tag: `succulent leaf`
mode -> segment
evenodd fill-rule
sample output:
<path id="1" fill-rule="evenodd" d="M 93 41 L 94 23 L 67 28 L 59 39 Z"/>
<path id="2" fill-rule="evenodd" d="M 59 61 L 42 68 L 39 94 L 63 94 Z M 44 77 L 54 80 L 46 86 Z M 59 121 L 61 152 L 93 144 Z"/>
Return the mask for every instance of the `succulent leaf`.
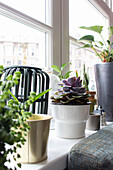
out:
<path id="1" fill-rule="evenodd" d="M 67 79 L 68 84 L 73 85 L 76 81 L 76 77 L 72 77 Z"/>
<path id="2" fill-rule="evenodd" d="M 66 79 L 63 79 L 62 82 L 66 85 L 70 85 Z"/>
<path id="3" fill-rule="evenodd" d="M 62 80 L 63 83 L 63 87 L 56 92 L 54 96 L 51 97 L 53 105 L 54 104 L 62 104 L 75 105 L 79 105 L 88 104 L 89 100 L 88 99 L 89 95 L 87 95 L 85 91 L 86 91 L 85 86 L 82 86 L 82 80 L 80 80 L 80 77 L 73 77 L 66 79 Z M 58 84 L 61 85 L 62 85 L 62 84 Z"/>

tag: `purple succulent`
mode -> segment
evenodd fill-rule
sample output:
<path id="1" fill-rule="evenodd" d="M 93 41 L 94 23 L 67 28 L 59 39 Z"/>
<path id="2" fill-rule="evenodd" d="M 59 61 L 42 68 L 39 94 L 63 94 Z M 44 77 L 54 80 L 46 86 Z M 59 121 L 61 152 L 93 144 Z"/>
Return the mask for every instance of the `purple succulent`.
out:
<path id="1" fill-rule="evenodd" d="M 66 79 L 68 80 L 65 79 L 61 81 L 65 84 L 64 85 L 62 84 L 63 85 L 63 89 L 65 92 L 69 92 L 71 90 L 72 93 L 78 92 L 77 91 L 79 92 L 80 90 L 82 93 L 82 90 L 79 88 L 77 87 L 82 87 L 82 81 L 81 79 L 80 81 L 80 77 L 76 78 L 77 77 L 72 77 L 70 78 Z M 82 88 L 83 90 L 84 93 L 84 89 Z M 74 91 L 75 91 L 76 92 L 74 92 Z"/>
<path id="2" fill-rule="evenodd" d="M 73 105 L 82 104 L 87 104 L 89 100 L 88 99 L 89 95 L 85 92 L 86 90 L 84 86 L 82 86 L 82 80 L 80 80 L 80 77 L 78 77 L 76 78 L 75 76 L 67 79 L 62 80 L 63 84 L 59 84 L 60 87 L 61 85 L 61 89 L 58 89 L 58 95 L 57 97 L 53 97 L 52 95 L 52 103 L 63 104 L 75 104 Z"/>
<path id="3" fill-rule="evenodd" d="M 75 87 L 79 84 L 79 86 L 81 86 L 82 80 L 80 80 L 80 77 L 76 78 L 77 77 L 73 77 L 66 79 L 65 79 L 61 81 L 65 84 L 63 85 L 66 85 L 70 86 Z"/>

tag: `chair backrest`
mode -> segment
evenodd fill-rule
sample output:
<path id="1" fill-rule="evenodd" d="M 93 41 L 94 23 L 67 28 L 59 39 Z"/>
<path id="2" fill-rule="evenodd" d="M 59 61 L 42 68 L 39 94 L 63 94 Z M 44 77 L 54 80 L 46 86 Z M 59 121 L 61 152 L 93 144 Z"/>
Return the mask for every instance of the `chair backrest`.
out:
<path id="1" fill-rule="evenodd" d="M 12 66 L 5 68 L 3 73 L 2 76 L 4 79 L 9 75 L 11 74 L 12 76 L 16 71 L 20 71 L 21 75 L 18 85 L 15 85 L 13 89 L 11 89 L 13 94 L 15 95 L 20 102 L 23 102 L 27 100 L 30 93 L 31 92 L 33 91 L 37 93 L 37 94 L 46 90 L 49 88 L 49 77 L 47 73 L 43 71 L 39 68 L 27 66 Z M 47 114 L 48 106 L 48 93 L 45 94 L 45 95 L 40 98 L 31 105 L 29 109 L 32 113 Z"/>

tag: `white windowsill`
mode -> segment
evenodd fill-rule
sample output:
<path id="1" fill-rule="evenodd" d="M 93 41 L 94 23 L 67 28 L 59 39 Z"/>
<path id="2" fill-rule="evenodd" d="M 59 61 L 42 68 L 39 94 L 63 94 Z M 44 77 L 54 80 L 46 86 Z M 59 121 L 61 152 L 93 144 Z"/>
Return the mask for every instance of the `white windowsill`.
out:
<path id="1" fill-rule="evenodd" d="M 25 170 L 32 170 L 30 169 L 35 170 L 54 170 L 52 169 L 57 170 L 62 170 L 66 168 L 67 166 L 67 155 L 73 145 L 77 143 L 83 139 L 85 138 L 77 139 L 65 139 L 57 137 L 55 133 L 55 130 L 50 130 L 50 133 L 48 143 L 48 158 L 44 161 L 39 163 L 33 164 L 22 164 L 22 168 L 20 169 Z M 87 137 L 93 133 L 97 132 L 95 131 L 90 131 L 86 130 L 86 134 L 85 137 Z"/>
<path id="2" fill-rule="evenodd" d="M 44 161 L 39 163 L 33 164 L 22 164 L 22 166 L 21 170 L 32 170 L 30 169 L 35 170 L 64 170 L 67 166 L 67 157 L 68 153 L 72 147 L 73 146 L 80 141 L 84 139 L 85 138 L 77 139 L 66 139 L 60 138 L 56 136 L 55 130 L 50 130 L 49 138 L 48 143 L 48 151 L 47 149 L 48 158 Z M 85 137 L 87 137 L 92 134 L 96 132 L 97 131 L 94 131 L 86 130 L 85 135 Z M 106 124 L 108 124 L 112 123 L 110 122 L 108 123 Z M 17 169 L 20 170 L 20 168 Z"/>

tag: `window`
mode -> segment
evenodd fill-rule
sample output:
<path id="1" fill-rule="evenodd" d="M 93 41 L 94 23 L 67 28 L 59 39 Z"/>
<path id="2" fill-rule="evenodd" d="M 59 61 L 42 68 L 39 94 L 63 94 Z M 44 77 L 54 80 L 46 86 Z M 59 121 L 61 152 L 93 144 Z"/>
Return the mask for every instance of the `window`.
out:
<path id="1" fill-rule="evenodd" d="M 37 20 L 47 24 L 50 25 L 51 25 L 51 18 L 49 17 L 51 14 L 50 1 L 48 0 L 10 0 L 12 1 L 6 0 L 1 0 L 1 2 L 23 13 L 24 14 L 25 14 Z"/>
<path id="2" fill-rule="evenodd" d="M 16 65 L 18 64 L 23 65 L 30 65 L 42 68 L 46 67 L 50 67 L 51 61 L 51 47 L 52 49 L 51 42 L 52 29 L 51 24 L 51 0 L 32 0 L 26 1 L 28 0 L 19 0 L 21 1 L 14 0 L 10 1 L 6 0 L 2 0 L 0 4 L 0 26 L 1 24 L 0 31 L 0 52 L 1 64 L 5 66 L 13 64 Z M 11 63 L 7 61 L 9 61 L 8 57 L 10 57 Z"/>
<path id="3" fill-rule="evenodd" d="M 95 90 L 95 85 L 94 68 L 94 64 L 102 62 L 100 60 L 91 49 L 84 49 L 80 48 L 81 46 L 81 44 L 76 42 L 76 40 L 85 35 L 92 35 L 92 32 L 87 30 L 83 30 L 78 27 L 82 26 L 86 26 L 101 25 L 105 27 L 104 34 L 104 38 L 106 35 L 106 40 L 108 36 L 108 32 L 107 28 L 109 27 L 109 22 L 108 15 L 103 12 L 98 10 L 92 3 L 87 0 L 73 1 L 75 0 L 69 0 L 69 26 L 70 44 L 70 58 L 69 58 L 72 64 L 69 69 L 75 71 L 73 72 L 74 74 L 76 69 L 77 70 L 79 75 L 80 75 L 82 79 L 83 75 L 83 66 L 85 63 L 86 71 L 88 74 L 90 79 L 89 90 Z M 98 34 L 94 33 L 95 39 L 97 40 L 101 37 L 98 37 Z M 81 14 L 82 11 L 82 16 Z"/>
<path id="4" fill-rule="evenodd" d="M 100 25 L 105 25 L 107 29 L 109 24 L 113 25 L 113 21 L 112 17 L 113 15 L 111 11 L 111 0 L 109 0 L 110 4 L 110 8 L 108 8 L 107 0 L 103 1 L 95 0 L 81 0 L 77 1 L 73 0 L 29 0 L 1 0 L 0 3 L 0 57 L 0 63 L 6 66 L 10 57 L 11 64 L 32 65 L 39 67 L 45 67 L 49 68 L 53 64 L 60 66 L 64 63 L 72 61 L 72 68 L 74 72 L 77 68 L 82 73 L 83 64 L 87 59 L 87 64 L 93 58 L 92 64 L 100 61 L 95 57 L 93 52 L 80 49 L 77 48 L 82 46 L 75 41 L 86 32 L 77 28 L 82 25 L 87 26 L 99 24 Z M 105 29 L 106 38 L 108 35 Z M 83 57 L 87 54 L 87 58 Z"/>
<path id="5" fill-rule="evenodd" d="M 87 0 L 73 1 L 75 0 L 69 0 L 69 10 L 70 8 L 69 13 L 69 34 L 70 36 L 75 38 L 77 39 L 84 35 L 84 34 L 88 34 L 88 31 L 80 29 L 79 27 L 82 26 L 89 26 L 98 25 L 102 25 L 106 28 L 108 28 L 109 24 L 109 22 L 107 14 L 101 12 L 93 5 Z M 107 35 L 108 37 L 106 29 L 104 33 L 106 34 L 106 37 Z M 89 31 L 89 35 L 91 33 L 92 35 L 92 32 Z M 97 34 L 95 34 L 95 35 L 98 40 Z M 81 14 L 82 12 L 82 16 Z"/>

